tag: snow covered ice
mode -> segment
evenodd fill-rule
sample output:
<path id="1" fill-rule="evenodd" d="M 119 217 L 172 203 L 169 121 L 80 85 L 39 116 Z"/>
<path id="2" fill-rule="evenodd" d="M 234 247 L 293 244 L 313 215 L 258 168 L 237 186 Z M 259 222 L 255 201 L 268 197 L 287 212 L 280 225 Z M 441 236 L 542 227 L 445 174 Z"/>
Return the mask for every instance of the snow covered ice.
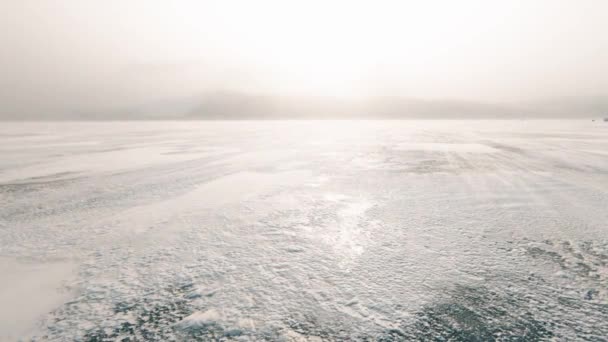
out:
<path id="1" fill-rule="evenodd" d="M 288 341 L 353 340 L 602 340 L 608 336 L 608 126 L 603 123 L 579 120 L 443 121 L 375 121 L 145 122 L 62 122 L 2 123 L 0 133 L 0 340 L 100 341 L 173 340 L 257 340 Z"/>

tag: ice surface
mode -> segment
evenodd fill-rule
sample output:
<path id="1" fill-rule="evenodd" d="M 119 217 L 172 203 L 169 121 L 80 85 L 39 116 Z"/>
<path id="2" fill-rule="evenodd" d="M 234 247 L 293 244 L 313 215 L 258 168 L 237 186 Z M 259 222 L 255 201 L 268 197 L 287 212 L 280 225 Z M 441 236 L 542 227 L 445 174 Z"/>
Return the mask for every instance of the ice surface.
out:
<path id="1" fill-rule="evenodd" d="M 144 340 L 274 340 L 284 341 L 359 340 L 507 340 L 514 339 L 603 340 L 608 332 L 608 125 L 582 121 L 410 121 L 394 121 L 3 123 L 0 132 L 0 340 L 33 339 L 57 341 Z"/>
<path id="2" fill-rule="evenodd" d="M 20 262 L 6 258 L 0 258 L 0 273 L 2 277 L 0 284 L 0 302 L 2 306 L 0 313 L 0 340 L 15 340 L 26 337 L 35 327 L 35 323 L 53 309 L 69 299 L 69 295 L 62 285 L 73 277 L 73 264 L 63 261 L 41 262 L 24 261 Z"/>

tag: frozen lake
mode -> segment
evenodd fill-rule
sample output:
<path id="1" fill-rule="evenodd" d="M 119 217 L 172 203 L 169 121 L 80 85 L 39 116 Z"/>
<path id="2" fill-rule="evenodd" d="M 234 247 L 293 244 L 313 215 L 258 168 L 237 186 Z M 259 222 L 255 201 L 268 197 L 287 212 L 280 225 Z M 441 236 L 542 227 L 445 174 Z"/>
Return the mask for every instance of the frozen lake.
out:
<path id="1" fill-rule="evenodd" d="M 603 341 L 608 335 L 608 123 L 585 121 L 363 121 L 0 123 L 0 341 L 35 338 L 54 341 L 177 340 L 260 340 L 297 341 L 346 340 L 580 340 Z"/>

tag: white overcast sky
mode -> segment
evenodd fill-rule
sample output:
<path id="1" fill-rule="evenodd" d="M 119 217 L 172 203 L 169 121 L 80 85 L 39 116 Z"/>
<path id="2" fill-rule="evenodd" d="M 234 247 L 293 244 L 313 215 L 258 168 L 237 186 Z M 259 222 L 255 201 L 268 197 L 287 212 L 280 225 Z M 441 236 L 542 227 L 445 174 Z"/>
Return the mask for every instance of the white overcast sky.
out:
<path id="1" fill-rule="evenodd" d="M 550 97 L 606 95 L 608 87 L 608 0 L 448 1 L 301 1 L 107 0 L 2 0 L 0 4 L 0 101 L 4 111 L 64 110 L 79 108 L 101 108 L 197 94 L 218 89 L 267 94 L 323 95 L 349 97 L 384 95 L 427 98 L 448 98 L 481 101 L 516 101 Z"/>

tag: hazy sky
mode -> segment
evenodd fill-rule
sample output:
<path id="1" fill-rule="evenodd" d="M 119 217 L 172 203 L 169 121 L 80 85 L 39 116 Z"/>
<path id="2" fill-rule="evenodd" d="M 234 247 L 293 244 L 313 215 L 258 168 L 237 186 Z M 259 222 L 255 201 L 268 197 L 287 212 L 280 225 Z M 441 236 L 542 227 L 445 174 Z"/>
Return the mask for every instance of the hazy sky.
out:
<path id="1" fill-rule="evenodd" d="M 548 97 L 605 95 L 608 88 L 608 0 L 447 1 L 298 1 L 108 0 L 2 0 L 0 4 L 0 97 L 3 112 L 60 111 L 111 108 L 193 95 L 219 89 L 251 93 L 353 97 L 385 95 L 419 98 L 443 98 L 490 102 L 520 101 Z"/>

